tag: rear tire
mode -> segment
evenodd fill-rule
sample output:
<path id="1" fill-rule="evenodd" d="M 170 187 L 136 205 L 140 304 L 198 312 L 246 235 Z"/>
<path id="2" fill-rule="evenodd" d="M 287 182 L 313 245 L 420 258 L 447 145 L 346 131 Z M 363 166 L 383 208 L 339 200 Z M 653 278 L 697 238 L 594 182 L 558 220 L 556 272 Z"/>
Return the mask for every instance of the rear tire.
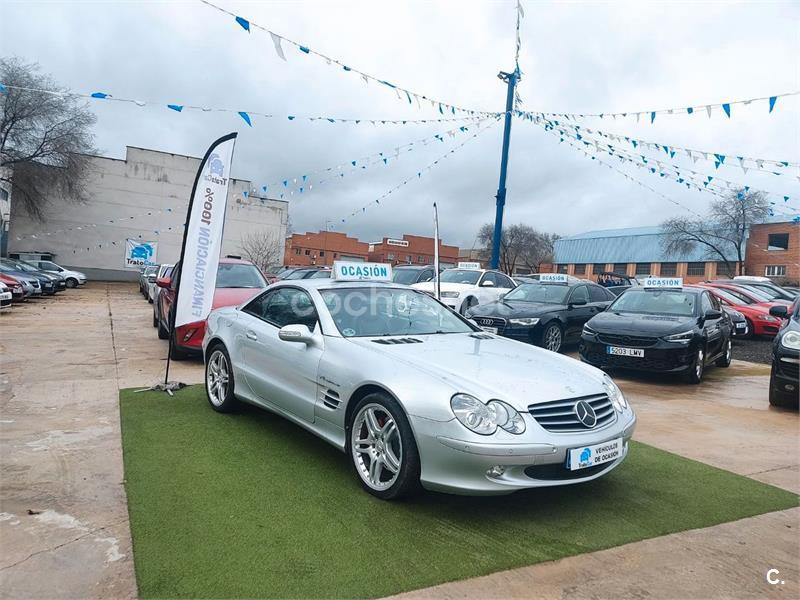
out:
<path id="1" fill-rule="evenodd" d="M 234 379 L 232 366 L 228 352 L 224 345 L 217 343 L 208 349 L 208 359 L 205 366 L 205 387 L 208 401 L 214 411 L 225 413 L 231 412 L 239 406 L 234 394 Z"/>
<path id="2" fill-rule="evenodd" d="M 686 382 L 693 384 L 699 384 L 701 381 L 703 376 L 705 365 L 705 350 L 701 348 L 696 351 L 694 359 L 690 367 L 685 376 Z"/>
<path id="3" fill-rule="evenodd" d="M 728 338 L 723 355 L 714 362 L 717 367 L 725 368 L 729 367 L 732 361 L 732 342 L 730 338 Z"/>
<path id="4" fill-rule="evenodd" d="M 395 500 L 412 495 L 420 490 L 420 462 L 418 450 L 408 419 L 398 402 L 387 394 L 376 392 L 366 396 L 356 404 L 347 427 L 346 450 L 357 477 L 365 491 L 383 500 Z"/>

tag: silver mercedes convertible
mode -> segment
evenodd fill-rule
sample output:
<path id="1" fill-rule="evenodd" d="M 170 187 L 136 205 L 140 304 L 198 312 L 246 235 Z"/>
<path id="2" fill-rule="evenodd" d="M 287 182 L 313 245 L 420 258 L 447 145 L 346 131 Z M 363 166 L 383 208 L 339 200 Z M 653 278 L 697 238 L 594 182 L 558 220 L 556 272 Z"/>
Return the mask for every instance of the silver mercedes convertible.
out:
<path id="1" fill-rule="evenodd" d="M 213 310 L 208 319 L 204 344 L 206 390 L 211 407 L 218 412 L 232 411 L 240 401 L 254 404 L 291 420 L 345 452 L 365 490 L 382 499 L 396 499 L 422 488 L 452 493 L 476 495 L 506 494 L 520 489 L 585 482 L 609 473 L 624 460 L 637 418 L 616 384 L 602 371 L 562 355 L 485 332 L 426 293 L 396 284 L 373 281 L 344 281 L 333 278 L 278 282 L 242 306 Z"/>

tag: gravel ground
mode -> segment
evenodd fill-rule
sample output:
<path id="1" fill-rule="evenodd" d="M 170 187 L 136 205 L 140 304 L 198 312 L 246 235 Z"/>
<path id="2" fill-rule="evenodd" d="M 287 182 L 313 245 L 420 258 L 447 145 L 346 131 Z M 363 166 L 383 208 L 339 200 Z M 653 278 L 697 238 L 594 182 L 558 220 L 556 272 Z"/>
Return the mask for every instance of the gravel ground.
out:
<path id="1" fill-rule="evenodd" d="M 772 360 L 771 352 L 773 339 L 766 337 L 761 337 L 753 339 L 734 340 L 733 357 L 735 359 L 765 364 L 771 364 Z"/>

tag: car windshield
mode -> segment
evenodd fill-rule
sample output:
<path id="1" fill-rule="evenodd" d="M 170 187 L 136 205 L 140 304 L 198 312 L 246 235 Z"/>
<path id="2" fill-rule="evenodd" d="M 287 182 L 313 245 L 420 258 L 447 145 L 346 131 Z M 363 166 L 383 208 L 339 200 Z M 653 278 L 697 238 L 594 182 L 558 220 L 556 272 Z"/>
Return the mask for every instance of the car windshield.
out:
<path id="1" fill-rule="evenodd" d="M 348 337 L 359 337 L 467 333 L 476 330 L 451 311 L 426 294 L 411 289 L 391 288 L 364 288 L 333 289 L 321 290 L 322 297 L 341 335 Z"/>
<path id="2" fill-rule="evenodd" d="M 14 262 L 13 265 L 17 267 L 18 270 L 28 272 L 36 272 L 40 270 L 30 265 L 23 262 Z"/>
<path id="3" fill-rule="evenodd" d="M 289 280 L 294 280 L 301 279 L 305 278 L 308 274 L 310 270 L 295 270 L 285 277 L 284 279 Z"/>
<path id="4" fill-rule="evenodd" d="M 453 283 L 475 285 L 478 281 L 482 272 L 476 270 L 454 269 L 450 269 L 443 271 L 440 275 L 440 281 L 446 283 Z"/>
<path id="5" fill-rule="evenodd" d="M 569 286 L 561 285 L 548 285 L 537 283 L 527 283 L 519 286 L 505 295 L 504 300 L 515 301 L 560 304 L 564 303 L 570 290 Z"/>
<path id="6" fill-rule="evenodd" d="M 725 300 L 731 304 L 738 305 L 742 305 L 753 304 L 754 302 L 745 296 L 741 295 L 736 295 L 735 293 L 728 290 L 719 288 L 715 288 L 714 293 Z"/>
<path id="7" fill-rule="evenodd" d="M 770 301 L 780 296 L 770 291 L 749 285 L 741 285 L 742 288 L 753 296 L 762 300 L 763 301 Z"/>
<path id="8" fill-rule="evenodd" d="M 152 265 L 154 266 L 149 266 L 145 267 L 144 271 L 144 275 L 149 275 L 154 274 L 158 271 L 158 266 L 156 265 Z"/>
<path id="9" fill-rule="evenodd" d="M 216 282 L 216 288 L 263 288 L 267 286 L 266 282 L 261 274 L 255 266 L 251 264 L 229 263 L 221 263 L 218 267 Z"/>
<path id="10" fill-rule="evenodd" d="M 409 285 L 416 283 L 420 270 L 416 269 L 405 268 L 403 269 L 393 269 L 392 282 L 405 285 Z"/>
<path id="11" fill-rule="evenodd" d="M 643 314 L 685 316 L 694 316 L 697 295 L 679 290 L 641 290 L 630 289 L 617 298 L 608 309 L 611 312 L 625 312 Z"/>
<path id="12" fill-rule="evenodd" d="M 309 278 L 309 279 L 330 278 L 331 276 L 331 271 L 327 270 L 322 270 L 322 269 L 314 273 Z"/>

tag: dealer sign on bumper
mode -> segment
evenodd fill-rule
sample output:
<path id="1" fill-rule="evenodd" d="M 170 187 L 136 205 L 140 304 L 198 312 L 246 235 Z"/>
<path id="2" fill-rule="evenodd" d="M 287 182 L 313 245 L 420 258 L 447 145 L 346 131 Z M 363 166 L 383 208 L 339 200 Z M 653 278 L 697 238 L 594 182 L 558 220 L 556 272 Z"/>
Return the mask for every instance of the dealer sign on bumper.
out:
<path id="1" fill-rule="evenodd" d="M 618 438 L 599 444 L 568 450 L 567 465 L 570 470 L 576 470 L 596 466 L 600 464 L 613 461 L 619 458 L 622 453 L 623 443 L 622 438 Z"/>

